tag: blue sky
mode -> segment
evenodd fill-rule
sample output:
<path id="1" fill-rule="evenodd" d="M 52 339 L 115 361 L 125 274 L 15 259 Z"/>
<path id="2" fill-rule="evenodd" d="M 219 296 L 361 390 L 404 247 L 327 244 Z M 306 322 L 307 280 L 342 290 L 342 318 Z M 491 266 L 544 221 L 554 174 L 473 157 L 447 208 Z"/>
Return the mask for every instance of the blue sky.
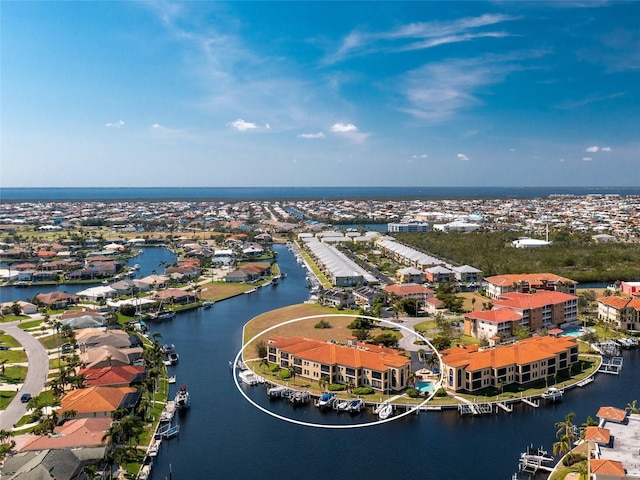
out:
<path id="1" fill-rule="evenodd" d="M 640 186 L 640 2 L 575 1 L 529 2 L 28 2 L 1 1 L 1 134 L 0 185 L 5 187 L 136 186 Z"/>

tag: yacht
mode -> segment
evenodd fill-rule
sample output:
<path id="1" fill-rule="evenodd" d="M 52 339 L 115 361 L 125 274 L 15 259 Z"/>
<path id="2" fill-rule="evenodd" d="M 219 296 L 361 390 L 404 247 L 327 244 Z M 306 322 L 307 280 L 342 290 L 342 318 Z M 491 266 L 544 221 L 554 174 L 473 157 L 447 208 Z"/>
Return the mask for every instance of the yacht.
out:
<path id="1" fill-rule="evenodd" d="M 190 395 L 187 389 L 186 385 L 181 385 L 178 389 L 178 391 L 175 398 L 175 402 L 176 408 L 181 409 L 185 409 L 190 407 Z"/>

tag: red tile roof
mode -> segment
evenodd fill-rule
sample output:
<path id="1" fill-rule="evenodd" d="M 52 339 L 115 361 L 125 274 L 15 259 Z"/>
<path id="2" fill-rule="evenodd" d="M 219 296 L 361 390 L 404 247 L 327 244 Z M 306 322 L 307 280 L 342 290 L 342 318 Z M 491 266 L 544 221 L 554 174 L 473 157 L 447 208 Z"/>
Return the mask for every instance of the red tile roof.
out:
<path id="1" fill-rule="evenodd" d="M 603 475 L 616 477 L 625 478 L 626 474 L 623 465 L 620 461 L 615 460 L 603 459 L 590 459 L 590 473 L 598 475 Z"/>
<path id="2" fill-rule="evenodd" d="M 477 348 L 462 347 L 441 351 L 444 363 L 453 367 L 462 367 L 469 371 L 475 371 L 488 368 L 497 368 L 519 364 L 527 364 L 549 358 L 576 346 L 576 339 L 564 337 L 559 338 L 544 336 L 537 336 L 518 341 L 514 344 L 487 349 L 481 351 Z"/>
<path id="3" fill-rule="evenodd" d="M 383 371 L 391 367 L 401 367 L 410 363 L 409 359 L 397 350 L 371 345 L 359 348 L 331 343 L 319 340 L 299 337 L 271 337 L 269 345 L 276 347 L 283 351 L 303 359 L 330 365 L 337 364 L 354 368 L 366 368 L 379 371 Z"/>
<path id="4" fill-rule="evenodd" d="M 136 392 L 136 388 L 132 387 L 109 387 L 97 386 L 74 390 L 66 394 L 61 400 L 60 415 L 65 411 L 70 410 L 74 410 L 78 413 L 84 413 L 114 411 L 119 408 L 124 398 L 127 394 Z"/>
<path id="5" fill-rule="evenodd" d="M 383 287 L 385 291 L 395 294 L 399 296 L 405 296 L 414 294 L 418 294 L 427 295 L 434 294 L 434 291 L 422 285 L 414 284 L 394 284 Z"/>
<path id="6" fill-rule="evenodd" d="M 577 299 L 577 296 L 561 292 L 544 290 L 529 294 L 513 292 L 503 294 L 497 299 L 493 301 L 494 307 L 507 307 L 522 310 L 528 310 L 540 308 L 549 305 L 553 305 L 562 304 L 568 301 Z"/>
<path id="7" fill-rule="evenodd" d="M 537 285 L 541 285 L 546 282 L 551 282 L 556 283 L 560 281 L 576 284 L 578 282 L 550 273 L 536 273 L 534 274 L 508 274 L 485 277 L 485 280 L 490 283 L 501 286 L 510 286 L 521 281 L 529 283 L 532 286 Z"/>
<path id="8" fill-rule="evenodd" d="M 29 438 L 20 451 L 28 451 L 52 449 L 85 448 L 105 446 L 108 442 L 108 438 L 103 439 L 105 432 L 111 427 L 112 418 L 93 418 L 75 419 L 67 421 L 62 425 L 54 428 L 54 435 L 34 436 Z"/>
<path id="9" fill-rule="evenodd" d="M 624 410 L 609 406 L 604 406 L 599 409 L 597 413 L 597 417 L 606 420 L 620 423 L 626 420 L 627 412 Z"/>
<path id="10" fill-rule="evenodd" d="M 588 426 L 585 430 L 584 439 L 588 441 L 593 441 L 600 444 L 605 445 L 609 444 L 610 440 L 610 430 L 596 426 Z"/>
<path id="11" fill-rule="evenodd" d="M 129 385 L 133 381 L 145 374 L 145 366 L 125 365 L 120 366 L 114 366 L 98 368 L 92 368 L 80 369 L 79 374 L 85 375 L 84 387 L 94 386 Z"/>
<path id="12" fill-rule="evenodd" d="M 515 322 L 522 320 L 522 314 L 509 308 L 499 308 L 486 311 L 478 311 L 465 314 L 465 318 L 472 320 L 480 320 L 493 323 Z"/>

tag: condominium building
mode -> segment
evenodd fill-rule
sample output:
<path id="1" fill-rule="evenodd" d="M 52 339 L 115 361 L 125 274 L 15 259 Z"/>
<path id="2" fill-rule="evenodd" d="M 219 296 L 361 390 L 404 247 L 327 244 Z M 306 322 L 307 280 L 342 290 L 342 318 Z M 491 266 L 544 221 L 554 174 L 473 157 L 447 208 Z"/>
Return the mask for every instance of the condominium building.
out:
<path id="1" fill-rule="evenodd" d="M 577 282 L 551 273 L 537 273 L 533 274 L 513 274 L 497 275 L 484 278 L 483 285 L 489 298 L 497 298 L 506 293 L 514 292 L 525 293 L 529 293 L 533 291 L 545 290 L 557 291 L 570 294 L 575 294 Z"/>
<path id="2" fill-rule="evenodd" d="M 410 359 L 397 350 L 389 348 L 361 343 L 351 339 L 345 344 L 339 344 L 334 342 L 300 337 L 287 337 L 275 336 L 268 339 L 268 361 L 284 368 L 295 368 L 296 374 L 315 381 L 325 378 L 330 383 L 369 387 L 382 392 L 389 391 L 400 391 L 407 387 L 407 382 L 410 372 Z"/>
<path id="3" fill-rule="evenodd" d="M 444 387 L 454 391 L 475 392 L 487 387 L 498 387 L 499 384 L 503 385 L 516 384 L 523 385 L 555 375 L 559 371 L 567 369 L 578 361 L 578 346 L 574 337 L 566 337 L 534 336 L 509 345 L 483 349 L 475 345 L 470 345 L 441 351 L 444 374 Z"/>
<path id="4" fill-rule="evenodd" d="M 640 330 L 640 297 L 621 297 L 614 296 L 610 297 L 598 298 L 598 318 L 614 324 L 618 328 L 632 331 L 636 331 Z"/>

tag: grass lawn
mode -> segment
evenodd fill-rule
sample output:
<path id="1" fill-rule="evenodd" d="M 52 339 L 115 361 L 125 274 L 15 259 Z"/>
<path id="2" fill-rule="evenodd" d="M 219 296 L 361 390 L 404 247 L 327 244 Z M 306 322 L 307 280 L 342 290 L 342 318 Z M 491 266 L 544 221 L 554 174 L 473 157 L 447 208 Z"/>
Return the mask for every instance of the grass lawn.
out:
<path id="1" fill-rule="evenodd" d="M 321 318 L 313 319 L 290 324 L 271 331 L 266 335 L 301 336 L 327 340 L 346 341 L 347 338 L 352 336 L 352 331 L 345 327 L 350 324 L 357 315 L 350 311 L 340 311 L 334 308 L 326 307 L 316 304 L 299 304 L 263 313 L 246 324 L 244 332 L 243 343 L 249 340 L 259 333 L 270 327 L 288 320 L 314 315 L 333 314 L 345 314 L 345 317 L 326 317 L 332 328 L 318 329 L 314 328 L 315 324 L 319 322 Z M 249 345 L 244 353 L 244 358 L 256 358 L 257 354 L 254 345 Z M 378 335 L 382 330 L 374 329 L 370 331 L 372 336 Z"/>
<path id="2" fill-rule="evenodd" d="M 24 322 L 19 324 L 18 327 L 24 330 L 32 328 L 37 327 L 44 321 L 42 320 L 33 320 L 35 321 Z"/>
<path id="3" fill-rule="evenodd" d="M 1 336 L 0 334 L 0 343 L 10 347 L 18 347 L 21 345 L 15 338 L 10 335 L 6 334 L 2 334 Z"/>
<path id="4" fill-rule="evenodd" d="M 203 300 L 216 301 L 239 295 L 256 287 L 242 283 L 230 282 L 210 282 L 203 286 L 199 296 Z"/>
<path id="5" fill-rule="evenodd" d="M 9 322 L 27 319 L 31 317 L 23 315 L 21 315 L 15 316 L 17 315 L 9 315 L 5 316 L 1 316 L 0 318 L 0 322 L 4 323 Z"/>
<path id="6" fill-rule="evenodd" d="M 4 391 L 0 391 L 0 410 L 5 410 L 11 402 L 15 396 L 17 392 L 15 391 L 10 391 L 2 390 Z"/>
<path id="7" fill-rule="evenodd" d="M 5 366 L 5 370 L 4 374 L 0 375 L 0 382 L 7 384 L 14 384 L 23 383 L 27 373 L 27 367 L 19 366 Z"/>
<path id="8" fill-rule="evenodd" d="M 22 350 L 7 350 L 5 351 L 0 351 L 0 363 L 6 362 L 6 364 L 15 363 L 20 363 L 27 362 L 27 358 L 26 353 Z"/>
<path id="9" fill-rule="evenodd" d="M 45 349 L 51 349 L 60 347 L 63 344 L 68 342 L 68 339 L 67 339 L 61 335 L 54 334 L 46 336 L 38 338 L 38 341 L 42 344 Z"/>
<path id="10" fill-rule="evenodd" d="M 423 322 L 419 323 L 414 326 L 414 330 L 418 332 L 424 332 L 429 330 L 433 330 L 437 329 L 436 321 L 434 320 L 428 320 Z"/>

